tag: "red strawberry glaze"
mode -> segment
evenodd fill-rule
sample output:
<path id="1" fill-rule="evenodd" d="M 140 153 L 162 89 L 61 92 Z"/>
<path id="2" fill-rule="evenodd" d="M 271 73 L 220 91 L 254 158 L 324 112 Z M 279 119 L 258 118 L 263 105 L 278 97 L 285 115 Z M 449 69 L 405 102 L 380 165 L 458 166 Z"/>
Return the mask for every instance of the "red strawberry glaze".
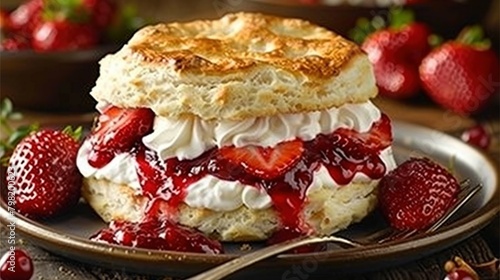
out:
<path id="1" fill-rule="evenodd" d="M 91 237 L 91 240 L 108 243 L 149 249 L 168 250 L 172 250 L 184 252 L 193 252 L 219 254 L 223 252 L 222 245 L 218 241 L 210 239 L 201 233 L 189 228 L 177 225 L 165 219 L 158 219 L 147 219 L 139 223 L 116 221 L 111 222 L 108 228 L 102 230 Z"/>
<path id="2" fill-rule="evenodd" d="M 391 141 L 391 129 L 390 122 L 387 116 L 383 115 L 379 121 L 375 123 L 367 133 L 359 133 L 346 129 L 338 129 L 330 135 L 319 135 L 313 140 L 304 142 L 304 152 L 298 162 L 282 176 L 272 179 L 263 179 L 245 171 L 244 166 L 233 163 L 221 156 L 215 148 L 207 151 L 196 159 L 179 161 L 176 157 L 162 162 L 155 153 L 142 146 L 134 150 L 136 154 L 138 176 L 145 195 L 151 199 L 148 216 L 158 215 L 159 208 L 156 202 L 165 200 L 169 206 L 169 210 L 174 211 L 177 207 L 184 200 L 186 187 L 207 175 L 211 175 L 227 181 L 239 181 L 243 184 L 263 189 L 270 195 L 276 210 L 280 215 L 283 227 L 299 228 L 307 232 L 307 227 L 299 217 L 305 202 L 307 190 L 313 180 L 314 172 L 322 165 L 326 167 L 334 180 L 341 185 L 349 184 L 357 172 L 361 172 L 373 179 L 380 179 L 385 173 L 385 166 L 379 156 L 380 151 L 389 145 Z M 167 212 L 167 217 L 173 214 Z"/>
<path id="3" fill-rule="evenodd" d="M 176 157 L 164 161 L 158 158 L 157 154 L 139 143 L 130 152 L 135 155 L 137 172 L 143 193 L 149 200 L 146 212 L 146 221 L 156 220 L 160 217 L 175 217 L 176 210 L 185 198 L 187 187 L 207 175 L 211 175 L 223 180 L 236 181 L 265 190 L 272 200 L 273 206 L 280 216 L 282 229 L 269 241 L 280 241 L 312 232 L 300 216 L 306 201 L 306 193 L 313 180 L 314 172 L 319 169 L 321 165 L 325 166 L 334 180 L 341 185 L 349 184 L 357 173 L 362 173 L 373 179 L 380 179 L 386 172 L 385 166 L 379 155 L 382 150 L 389 146 L 392 141 L 391 127 L 390 120 L 386 115 L 382 115 L 381 119 L 372 125 L 371 129 L 364 133 L 359 133 L 353 130 L 341 128 L 328 135 L 318 135 L 315 139 L 303 142 L 304 150 L 299 160 L 284 174 L 272 179 L 261 178 L 245 170 L 245 165 L 235 163 L 222 156 L 219 149 L 215 148 L 207 151 L 195 159 L 179 161 Z M 116 241 L 111 234 L 104 230 L 100 235 L 111 236 L 101 238 L 113 242 L 126 245 L 135 244 L 128 242 Z M 116 231 L 124 227 L 126 232 L 132 224 L 112 224 Z M 310 247 L 299 250 L 300 252 L 311 250 Z M 159 250 L 164 247 L 151 245 Z M 153 228 L 152 233 L 159 231 Z"/>

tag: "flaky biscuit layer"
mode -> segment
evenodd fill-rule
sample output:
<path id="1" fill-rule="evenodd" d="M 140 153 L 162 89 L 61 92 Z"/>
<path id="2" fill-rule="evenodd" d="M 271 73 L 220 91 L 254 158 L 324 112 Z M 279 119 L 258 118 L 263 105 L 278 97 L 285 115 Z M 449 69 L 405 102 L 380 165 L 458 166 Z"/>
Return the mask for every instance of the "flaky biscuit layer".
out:
<path id="1" fill-rule="evenodd" d="M 346 228 L 351 224 L 360 221 L 374 209 L 377 201 L 376 194 L 378 180 L 364 183 L 353 183 L 340 187 L 326 187 L 318 188 L 309 193 L 305 208 L 302 213 L 305 222 L 319 235 L 328 235 Z M 280 219 L 273 207 L 261 210 L 253 210 L 243 206 L 235 210 L 218 212 L 207 209 L 194 208 L 182 203 L 176 214 L 170 217 L 179 223 L 197 229 L 213 237 L 223 241 L 254 241 L 268 239 L 280 226 Z M 114 220 L 139 221 L 143 216 L 147 199 L 138 193 L 130 186 L 115 183 L 105 180 L 98 180 L 94 178 L 84 178 L 83 196 L 93 209 L 107 222 Z"/>
<path id="2" fill-rule="evenodd" d="M 220 119 L 239 120 L 246 118 L 288 113 L 315 111 L 340 106 L 346 103 L 362 103 L 376 95 L 377 90 L 371 65 L 365 54 L 355 44 L 332 32 L 299 19 L 289 19 L 250 13 L 230 14 L 213 21 L 203 20 L 186 23 L 160 24 L 143 28 L 117 53 L 105 57 L 101 62 L 100 75 L 91 93 L 96 100 L 123 107 L 149 107 L 158 115 L 170 117 L 196 116 L 206 120 Z"/>

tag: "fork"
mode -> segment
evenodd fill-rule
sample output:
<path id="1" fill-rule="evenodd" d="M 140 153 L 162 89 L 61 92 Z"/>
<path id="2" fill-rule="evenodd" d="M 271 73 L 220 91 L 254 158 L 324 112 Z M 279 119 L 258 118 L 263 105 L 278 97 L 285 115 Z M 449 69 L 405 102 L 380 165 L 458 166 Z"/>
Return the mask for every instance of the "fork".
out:
<path id="1" fill-rule="evenodd" d="M 239 270 L 262 260 L 298 247 L 311 244 L 330 242 L 349 247 L 360 248 L 373 244 L 380 244 L 391 241 L 395 241 L 409 238 L 420 233 L 418 230 L 408 230 L 400 231 L 390 228 L 386 228 L 367 237 L 362 240 L 354 240 L 334 235 L 321 237 L 305 236 L 272 245 L 234 259 L 197 275 L 185 280 L 219 280 Z M 479 183 L 472 188 L 468 179 L 460 183 L 462 187 L 457 197 L 457 200 L 449 210 L 429 228 L 424 233 L 432 233 L 441 227 L 483 187 Z"/>

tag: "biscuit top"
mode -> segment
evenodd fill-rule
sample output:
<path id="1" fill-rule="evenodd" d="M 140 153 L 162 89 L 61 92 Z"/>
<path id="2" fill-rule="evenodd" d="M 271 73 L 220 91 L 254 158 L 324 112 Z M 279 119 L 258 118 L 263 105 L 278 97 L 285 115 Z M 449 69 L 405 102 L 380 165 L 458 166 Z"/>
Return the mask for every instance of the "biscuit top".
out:
<path id="1" fill-rule="evenodd" d="M 219 75 L 252 68 L 260 64 L 266 64 L 285 70 L 317 78 L 329 78 L 338 74 L 344 64 L 361 51 L 355 44 L 325 29 L 297 19 L 285 19 L 257 14 L 240 13 L 228 15 L 216 21 L 198 21 L 187 23 L 162 24 L 147 27 L 138 32 L 129 43 L 132 52 L 139 54 L 144 60 L 153 63 L 159 63 L 172 62 L 174 69 L 179 72 L 205 73 Z"/>
<path id="2" fill-rule="evenodd" d="M 158 115 L 170 117 L 180 117 L 192 115 L 205 119 L 229 119 L 233 120 L 284 113 L 294 113 L 320 110 L 348 103 L 363 102 L 376 95 L 375 82 L 370 64 L 366 56 L 357 45 L 330 31 L 299 19 L 288 19 L 252 13 L 228 14 L 217 21 L 202 20 L 186 23 L 160 24 L 143 28 L 117 53 L 106 57 L 101 62 L 101 75 L 91 93 L 97 100 L 123 107 L 149 107 Z"/>

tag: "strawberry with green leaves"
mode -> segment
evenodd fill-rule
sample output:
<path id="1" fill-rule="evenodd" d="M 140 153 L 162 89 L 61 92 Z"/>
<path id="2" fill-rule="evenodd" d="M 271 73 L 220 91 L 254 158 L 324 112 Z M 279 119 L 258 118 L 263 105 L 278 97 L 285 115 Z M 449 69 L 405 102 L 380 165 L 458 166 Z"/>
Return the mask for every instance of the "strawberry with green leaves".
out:
<path id="1" fill-rule="evenodd" d="M 499 61 L 498 57 L 493 50 L 491 50 L 489 41 L 484 39 L 481 27 L 477 26 L 472 26 L 464 29 L 455 41 L 447 42 L 435 49 L 424 58 L 419 68 L 421 81 L 427 93 L 435 102 L 448 109 L 460 114 L 467 115 L 479 112 L 491 99 L 498 92 L 500 84 L 499 71 Z"/>
<path id="2" fill-rule="evenodd" d="M 16 116 L 11 110 L 12 106 L 9 101 L 4 101 L 2 105 L 2 128 L 7 132 L 11 132 L 10 136 L 2 142 L 3 158 L 4 163 L 8 161 L 6 178 L 12 183 L 15 203 L 12 207 L 25 216 L 35 219 L 46 219 L 66 213 L 70 208 L 76 205 L 80 197 L 80 192 L 82 181 L 82 177 L 77 168 L 76 163 L 77 152 L 80 146 L 79 139 L 82 132 L 81 128 L 74 130 L 68 127 L 64 131 L 49 129 L 43 129 L 36 132 L 36 127 L 26 127 L 20 130 L 13 130 L 8 124 L 4 116 L 11 118 Z M 8 150 L 14 148 L 12 154 L 8 157 Z"/>
<path id="3" fill-rule="evenodd" d="M 99 38 L 99 34 L 95 26 L 90 23 L 92 15 L 90 10 L 84 6 L 81 0 L 46 0 L 43 12 L 43 21 L 36 26 L 33 30 L 32 37 L 32 46 L 34 50 L 43 51 L 55 50 L 60 51 L 90 48 L 98 44 Z"/>
<path id="4" fill-rule="evenodd" d="M 418 68 L 421 61 L 430 50 L 429 37 L 431 34 L 429 29 L 425 24 L 414 21 L 413 12 L 399 9 L 391 9 L 389 16 L 387 25 L 385 20 L 380 17 L 375 17 L 371 22 L 365 19 L 361 19 L 358 23 L 358 27 L 351 32 L 351 37 L 357 42 L 361 44 L 362 49 L 367 53 L 369 59 L 373 65 L 376 81 L 381 94 L 389 97 L 398 98 L 408 98 L 416 95 L 421 89 Z"/>

